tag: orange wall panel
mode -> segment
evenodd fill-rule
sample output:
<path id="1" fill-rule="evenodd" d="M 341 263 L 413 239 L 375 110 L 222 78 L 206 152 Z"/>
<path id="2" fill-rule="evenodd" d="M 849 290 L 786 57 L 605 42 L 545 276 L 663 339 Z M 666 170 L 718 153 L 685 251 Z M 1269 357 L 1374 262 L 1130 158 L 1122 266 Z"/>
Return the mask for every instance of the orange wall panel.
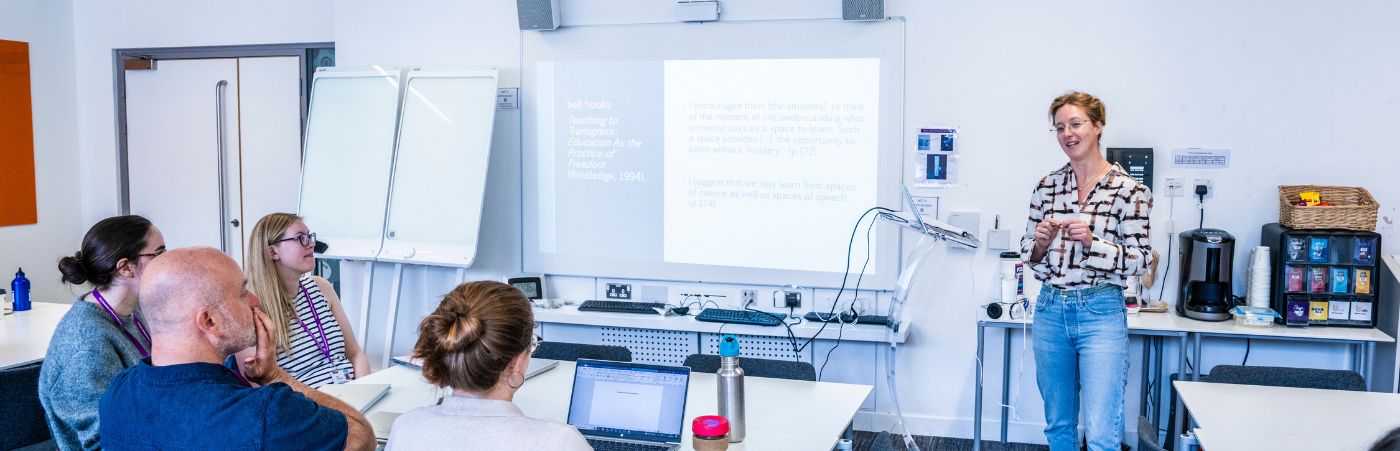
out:
<path id="1" fill-rule="evenodd" d="M 4 226 L 37 223 L 37 205 L 31 92 L 28 42 L 0 40 L 0 226 Z"/>

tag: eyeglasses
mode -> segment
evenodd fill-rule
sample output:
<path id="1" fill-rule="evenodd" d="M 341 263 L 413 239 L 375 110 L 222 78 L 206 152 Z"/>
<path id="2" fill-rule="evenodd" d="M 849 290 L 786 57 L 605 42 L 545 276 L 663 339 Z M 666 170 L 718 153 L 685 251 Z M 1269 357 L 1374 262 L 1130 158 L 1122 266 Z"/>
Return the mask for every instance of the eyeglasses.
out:
<path id="1" fill-rule="evenodd" d="M 1055 124 L 1051 131 L 1055 133 L 1062 133 L 1067 128 L 1074 132 L 1078 132 L 1082 128 L 1089 123 L 1086 121 L 1076 120 L 1069 123 L 1067 127 L 1065 124 Z"/>
<path id="2" fill-rule="evenodd" d="M 538 334 L 534 334 L 532 340 L 530 347 L 530 354 L 534 355 L 534 353 L 542 342 L 543 342 L 543 338 Z"/>
<path id="3" fill-rule="evenodd" d="M 166 248 L 162 247 L 151 253 L 140 253 L 136 255 L 139 257 L 150 257 L 154 258 L 166 252 Z"/>
<path id="4" fill-rule="evenodd" d="M 313 245 L 316 241 L 317 233 L 310 233 L 308 234 L 299 234 L 292 237 L 275 240 L 268 243 L 270 245 L 275 245 L 283 242 L 296 240 L 299 245 L 306 247 Z"/>

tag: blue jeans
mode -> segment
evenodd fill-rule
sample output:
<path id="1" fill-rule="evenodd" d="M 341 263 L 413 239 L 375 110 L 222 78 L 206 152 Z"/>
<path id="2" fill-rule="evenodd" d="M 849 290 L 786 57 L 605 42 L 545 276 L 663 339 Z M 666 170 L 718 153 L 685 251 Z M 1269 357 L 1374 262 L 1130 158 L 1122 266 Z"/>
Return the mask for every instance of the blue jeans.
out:
<path id="1" fill-rule="evenodd" d="M 1045 432 L 1051 451 L 1078 451 L 1077 429 L 1082 397 L 1088 448 L 1092 451 L 1118 451 L 1124 428 L 1124 396 L 1128 366 L 1127 353 L 1128 342 L 1125 307 L 1121 288 L 1113 285 L 1103 285 L 1081 290 L 1059 290 L 1047 285 L 1042 287 L 1037 301 L 1032 337 L 1036 363 L 1036 380 L 1044 402 L 1047 425 Z"/>

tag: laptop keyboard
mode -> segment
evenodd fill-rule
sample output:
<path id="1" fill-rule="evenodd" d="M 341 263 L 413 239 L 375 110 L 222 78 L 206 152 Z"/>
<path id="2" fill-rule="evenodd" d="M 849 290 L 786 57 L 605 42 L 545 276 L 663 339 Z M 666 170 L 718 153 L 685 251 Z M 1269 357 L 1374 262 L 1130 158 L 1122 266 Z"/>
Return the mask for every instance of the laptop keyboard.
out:
<path id="1" fill-rule="evenodd" d="M 643 444 L 637 443 L 611 441 L 594 439 L 587 439 L 589 445 L 593 447 L 595 451 L 667 451 L 671 446 L 663 445 Z"/>

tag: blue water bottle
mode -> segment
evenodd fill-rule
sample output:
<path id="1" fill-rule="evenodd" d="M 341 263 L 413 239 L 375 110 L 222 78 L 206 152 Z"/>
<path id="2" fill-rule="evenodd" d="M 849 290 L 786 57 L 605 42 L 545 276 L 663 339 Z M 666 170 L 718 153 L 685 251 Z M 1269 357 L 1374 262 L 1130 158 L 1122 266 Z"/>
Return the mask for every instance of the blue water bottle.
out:
<path id="1" fill-rule="evenodd" d="M 11 290 L 14 306 L 14 312 L 31 310 L 30 293 L 30 282 L 26 277 L 21 267 L 11 283 Z"/>

